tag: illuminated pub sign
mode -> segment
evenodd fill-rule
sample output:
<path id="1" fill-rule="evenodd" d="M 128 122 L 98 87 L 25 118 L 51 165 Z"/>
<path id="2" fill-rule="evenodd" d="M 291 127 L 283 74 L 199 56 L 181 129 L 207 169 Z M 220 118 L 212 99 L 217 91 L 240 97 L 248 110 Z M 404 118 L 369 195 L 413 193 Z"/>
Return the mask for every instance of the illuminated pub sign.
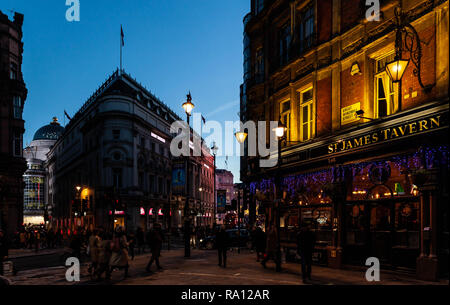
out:
<path id="1" fill-rule="evenodd" d="M 431 117 L 416 120 L 408 123 L 404 123 L 376 130 L 370 133 L 364 134 L 360 136 L 342 140 L 328 145 L 328 154 L 331 154 L 358 148 L 369 145 L 391 140 L 436 129 L 444 125 L 448 125 L 448 122 L 444 122 L 442 115 L 429 116 Z"/>
<path id="2" fill-rule="evenodd" d="M 288 155 L 282 158 L 282 163 L 286 163 L 303 161 L 325 156 L 330 156 L 336 153 L 345 152 L 363 148 L 363 147 L 384 142 L 397 140 L 408 136 L 424 134 L 424 133 L 444 128 L 448 128 L 448 112 L 444 112 L 417 119 L 379 128 L 374 128 L 373 130 L 340 140 L 335 142 L 314 147 L 310 149 L 305 149 L 293 154 Z"/>

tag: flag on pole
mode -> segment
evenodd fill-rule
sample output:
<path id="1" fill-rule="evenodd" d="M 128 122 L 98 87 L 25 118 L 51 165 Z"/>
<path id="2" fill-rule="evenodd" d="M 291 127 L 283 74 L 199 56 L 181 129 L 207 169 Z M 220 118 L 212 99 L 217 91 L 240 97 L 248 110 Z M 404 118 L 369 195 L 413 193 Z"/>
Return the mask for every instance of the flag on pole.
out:
<path id="1" fill-rule="evenodd" d="M 65 110 L 64 111 L 65 116 L 69 119 L 70 122 L 71 118 Z"/>
<path id="2" fill-rule="evenodd" d="M 121 24 L 121 45 L 124 46 L 124 34 L 123 29 Z"/>

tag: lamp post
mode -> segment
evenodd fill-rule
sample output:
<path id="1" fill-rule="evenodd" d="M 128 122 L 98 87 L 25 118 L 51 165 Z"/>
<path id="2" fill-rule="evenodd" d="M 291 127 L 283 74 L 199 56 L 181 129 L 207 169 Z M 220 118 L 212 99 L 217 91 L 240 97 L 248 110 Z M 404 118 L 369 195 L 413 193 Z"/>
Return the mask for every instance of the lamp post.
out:
<path id="1" fill-rule="evenodd" d="M 395 49 L 396 53 L 394 61 L 391 62 L 386 65 L 386 71 L 393 82 L 401 82 L 401 79 L 410 61 L 414 64 L 415 67 L 413 73 L 417 77 L 419 84 L 425 92 L 429 93 L 436 83 L 424 85 L 421 78 L 421 66 L 422 50 L 420 38 L 415 28 L 410 24 L 408 15 L 402 11 L 401 7 L 397 6 L 394 11 L 395 15 L 395 26 L 396 30 Z M 402 59 L 402 53 L 404 49 L 410 53 L 410 60 Z"/>
<path id="2" fill-rule="evenodd" d="M 184 214 L 185 230 L 184 234 L 185 242 L 185 253 L 184 257 L 190 257 L 190 220 L 189 197 L 189 167 L 190 151 L 190 147 L 188 147 L 188 154 L 186 157 L 186 200 L 184 208 Z M 187 117 L 188 139 L 190 143 L 190 119 L 191 113 L 195 106 L 192 102 L 191 94 L 189 91 L 186 102 L 181 105 L 185 111 Z"/>
<path id="3" fill-rule="evenodd" d="M 237 189 L 238 195 L 237 203 L 238 213 L 238 254 L 240 254 L 240 240 L 241 242 L 240 235 L 241 230 L 240 226 L 241 220 L 240 214 L 241 215 L 240 205 L 241 197 L 240 187 L 238 185 L 238 191 Z"/>
<path id="4" fill-rule="evenodd" d="M 214 197 L 214 214 L 213 227 L 215 228 L 216 225 L 217 213 L 216 188 L 216 157 L 218 149 L 214 141 L 212 146 L 211 149 L 212 150 L 214 159 L 213 158 L 214 176 L 214 189 L 213 193 Z"/>
<path id="5" fill-rule="evenodd" d="M 280 174 L 281 166 L 281 142 L 286 139 L 285 133 L 287 129 L 285 125 L 281 121 L 281 117 L 278 122 L 278 127 L 275 128 L 274 131 L 278 139 L 278 161 L 277 163 L 278 169 L 275 176 L 275 185 L 276 189 L 274 205 L 275 222 L 276 226 L 277 234 L 277 243 L 276 264 L 276 271 L 279 272 L 281 271 L 281 256 L 280 233 L 280 214 L 281 192 L 281 172 Z"/>
<path id="6" fill-rule="evenodd" d="M 239 186 L 237 191 L 238 193 L 237 208 L 238 206 L 238 253 L 240 253 L 240 200 L 241 198 L 240 193 L 240 189 Z M 235 133 L 235 136 L 238 142 L 242 145 L 245 141 L 248 135 L 249 134 L 243 131 L 240 131 Z"/>

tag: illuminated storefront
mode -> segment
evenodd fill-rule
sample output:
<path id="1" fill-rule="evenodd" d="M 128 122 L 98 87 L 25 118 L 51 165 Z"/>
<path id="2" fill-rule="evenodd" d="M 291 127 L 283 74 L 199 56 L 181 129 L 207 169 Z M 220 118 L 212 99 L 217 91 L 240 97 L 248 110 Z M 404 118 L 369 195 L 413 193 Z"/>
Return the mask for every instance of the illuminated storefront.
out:
<path id="1" fill-rule="evenodd" d="M 309 151 L 309 157 L 294 163 L 285 162 L 281 168 L 283 197 L 279 210 L 281 245 L 288 260 L 296 248 L 296 237 L 299 227 L 308 225 L 315 234 L 316 242 L 314 257 L 315 263 L 331 266 L 346 264 L 364 265 L 366 258 L 373 256 L 379 258 L 383 268 L 413 270 L 419 268 L 418 257 L 435 254 L 443 262 L 448 249 L 448 191 L 449 147 L 446 136 L 448 132 L 448 113 L 446 109 L 438 115 L 409 119 L 406 123 L 388 125 L 382 129 L 358 130 L 347 134 L 337 141 L 331 139 L 331 144 L 324 143 Z M 274 206 L 275 177 L 250 183 L 250 191 L 261 205 L 267 219 L 266 226 L 275 221 L 277 211 Z M 385 142 L 382 137 L 378 137 L 379 142 L 370 144 L 350 147 L 344 142 L 351 143 L 356 139 L 363 139 L 370 134 L 384 134 L 386 130 L 394 131 L 398 126 L 425 125 L 427 121 L 429 129 L 417 128 L 413 134 L 405 133 Z M 342 151 L 336 151 L 333 147 L 345 147 Z M 302 154 L 294 154 L 300 159 Z M 293 159 L 293 154 L 285 157 Z"/>

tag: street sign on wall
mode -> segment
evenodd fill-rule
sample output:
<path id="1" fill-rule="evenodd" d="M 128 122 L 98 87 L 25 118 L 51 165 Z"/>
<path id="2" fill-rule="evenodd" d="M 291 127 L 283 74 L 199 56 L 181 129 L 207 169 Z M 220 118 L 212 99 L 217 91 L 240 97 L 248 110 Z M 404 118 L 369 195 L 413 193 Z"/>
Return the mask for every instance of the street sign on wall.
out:
<path id="1" fill-rule="evenodd" d="M 343 125 L 354 122 L 359 120 L 359 116 L 355 113 L 362 108 L 360 108 L 360 102 L 353 104 L 346 107 L 341 108 L 341 124 Z"/>

